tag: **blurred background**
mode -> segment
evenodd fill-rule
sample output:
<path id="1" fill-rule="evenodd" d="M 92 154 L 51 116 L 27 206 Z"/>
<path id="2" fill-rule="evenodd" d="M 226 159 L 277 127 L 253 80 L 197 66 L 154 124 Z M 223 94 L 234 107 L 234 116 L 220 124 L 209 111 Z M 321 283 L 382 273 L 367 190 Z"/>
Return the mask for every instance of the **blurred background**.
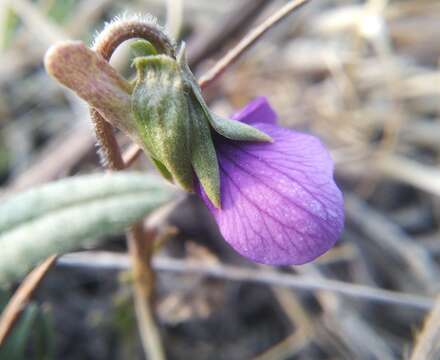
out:
<path id="1" fill-rule="evenodd" d="M 346 199 L 346 229 L 337 246 L 312 264 L 278 269 L 256 266 L 239 257 L 224 243 L 206 209 L 196 198 L 188 196 L 180 202 L 165 221 L 177 230 L 164 247 L 165 254 L 181 260 L 173 269 L 159 266 L 157 312 L 168 357 L 174 359 L 409 359 L 417 342 L 427 340 L 418 334 L 440 288 L 440 169 L 440 2 L 436 0 L 314 0 L 273 28 L 233 66 L 203 92 L 216 112 L 229 115 L 257 96 L 268 96 L 283 125 L 318 135 L 330 149 L 336 164 L 336 178 Z M 50 45 L 64 39 L 79 39 L 90 45 L 95 33 L 116 15 L 124 13 L 152 13 L 164 25 L 167 21 L 171 32 L 187 42 L 190 65 L 197 75 L 201 75 L 247 33 L 287 2 L 279 0 L 204 1 L 200 0 L 95 0 L 1 0 L 0 5 L 0 167 L 1 192 L 8 194 L 62 177 L 101 171 L 86 105 L 50 78 L 43 68 L 43 56 Z M 54 267 L 36 292 L 19 325 L 18 359 L 143 359 L 132 306 L 130 284 L 117 255 L 125 256 L 124 236 L 107 238 L 98 249 L 107 262 L 97 263 L 99 256 L 82 253 Z M 331 289 L 289 288 L 276 278 L 268 285 L 242 276 L 238 282 L 227 268 L 232 265 L 271 274 L 312 275 L 317 281 L 335 280 Z M 224 266 L 225 272 L 213 278 L 203 272 L 187 274 L 184 264 L 192 259 Z M 111 62 L 125 76 L 131 75 L 128 52 L 123 46 Z M 440 359 L 438 328 L 427 344 L 433 348 L 427 359 Z M 398 292 L 392 299 L 375 300 L 376 287 Z M 353 289 L 349 298 L 337 289 L 347 283 L 364 284 L 362 289 Z M 156 171 L 142 155 L 132 167 L 144 171 Z M 427 300 L 423 304 L 407 301 L 404 294 L 416 294 Z M 13 292 L 0 292 L 0 310 Z M 128 140 L 118 133 L 121 146 L 129 146 Z"/>

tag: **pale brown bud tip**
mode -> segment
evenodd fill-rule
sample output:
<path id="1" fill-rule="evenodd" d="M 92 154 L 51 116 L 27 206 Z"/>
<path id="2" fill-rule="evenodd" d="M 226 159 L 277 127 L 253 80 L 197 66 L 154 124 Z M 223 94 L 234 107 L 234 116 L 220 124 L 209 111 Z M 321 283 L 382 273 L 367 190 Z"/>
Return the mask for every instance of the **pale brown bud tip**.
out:
<path id="1" fill-rule="evenodd" d="M 74 91 L 77 95 L 98 111 L 102 116 L 114 126 L 126 131 L 130 132 L 132 125 L 130 98 L 131 88 L 130 83 L 120 76 L 114 68 L 101 56 L 87 47 L 81 41 L 65 41 L 54 45 L 47 51 L 44 61 L 47 72 L 59 82 L 63 85 Z"/>

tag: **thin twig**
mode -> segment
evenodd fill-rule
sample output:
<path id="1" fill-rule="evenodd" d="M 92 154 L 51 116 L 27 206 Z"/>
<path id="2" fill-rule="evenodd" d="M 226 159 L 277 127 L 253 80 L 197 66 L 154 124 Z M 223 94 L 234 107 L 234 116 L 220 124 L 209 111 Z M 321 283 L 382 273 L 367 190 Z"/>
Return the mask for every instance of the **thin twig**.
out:
<path id="1" fill-rule="evenodd" d="M 29 273 L 16 291 L 1 315 L 0 320 L 0 346 L 1 346 L 13 327 L 24 307 L 46 274 L 55 262 L 57 255 L 52 255 Z"/>
<path id="2" fill-rule="evenodd" d="M 190 66 L 196 66 L 201 62 L 207 59 L 217 53 L 224 48 L 225 44 L 229 43 L 230 39 L 241 37 L 247 30 L 247 29 L 257 16 L 261 14 L 272 1 L 268 0 L 251 0 L 243 1 L 238 2 L 231 16 L 226 19 L 221 19 L 221 26 L 215 27 L 211 32 L 201 31 L 195 31 L 194 37 L 191 38 L 188 44 L 188 59 Z"/>
<path id="3" fill-rule="evenodd" d="M 238 59 L 240 55 L 252 45 L 271 28 L 288 15 L 295 10 L 306 4 L 309 0 L 295 0 L 289 2 L 252 31 L 246 36 L 220 60 L 216 64 L 211 70 L 200 78 L 199 83 L 201 87 L 206 87 L 225 71 L 226 69 Z"/>
<path id="4" fill-rule="evenodd" d="M 153 268 L 160 271 L 166 271 L 180 273 L 197 274 L 236 281 L 243 281 L 304 290 L 327 290 L 357 299 L 363 299 L 371 301 L 417 308 L 421 310 L 427 310 L 432 308 L 434 304 L 434 299 L 428 296 L 411 294 L 387 290 L 364 285 L 353 284 L 336 280 L 322 279 L 305 275 L 295 275 L 266 270 L 216 264 L 205 263 L 200 261 L 190 261 L 159 257 L 154 257 L 153 262 Z M 104 252 L 85 252 L 83 253 L 69 254 L 62 257 L 58 260 L 58 264 L 69 266 L 77 266 L 107 269 L 128 269 L 130 265 L 130 259 L 126 255 Z"/>

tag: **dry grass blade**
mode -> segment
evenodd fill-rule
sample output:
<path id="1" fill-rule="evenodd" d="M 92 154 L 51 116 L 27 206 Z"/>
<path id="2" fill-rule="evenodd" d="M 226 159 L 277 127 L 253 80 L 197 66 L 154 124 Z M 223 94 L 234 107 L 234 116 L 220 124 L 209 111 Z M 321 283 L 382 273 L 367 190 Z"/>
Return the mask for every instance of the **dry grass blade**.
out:
<path id="1" fill-rule="evenodd" d="M 400 256 L 411 270 L 423 286 L 429 286 L 437 277 L 438 273 L 438 269 L 427 250 L 420 246 L 412 239 L 397 225 L 377 211 L 356 195 L 352 194 L 346 194 L 345 199 L 347 217 L 351 221 L 369 236 L 373 240 L 379 243 L 382 247 L 386 248 L 394 254 Z"/>
<path id="2" fill-rule="evenodd" d="M 300 329 L 296 331 L 263 353 L 253 359 L 254 360 L 262 360 L 285 359 L 292 356 L 297 354 L 308 344 L 309 340 L 306 333 Z"/>
<path id="3" fill-rule="evenodd" d="M 440 358 L 440 296 L 437 300 L 433 309 L 426 319 L 422 332 L 417 336 L 417 341 L 410 359 L 413 360 L 434 360 Z"/>
<path id="4" fill-rule="evenodd" d="M 272 287 L 272 291 L 276 297 L 278 302 L 295 330 L 285 338 L 254 358 L 254 360 L 260 360 L 283 359 L 290 357 L 298 353 L 312 341 L 314 334 L 314 332 L 312 320 L 307 313 L 297 296 L 289 289 L 276 287 Z"/>
<path id="5" fill-rule="evenodd" d="M 424 165 L 416 161 L 404 158 L 404 157 L 396 155 L 385 155 L 379 159 L 376 165 L 380 171 L 382 171 L 384 175 L 412 185 L 423 190 L 433 194 L 433 195 L 440 196 L 440 170 L 434 167 L 428 165 Z"/>
<path id="6" fill-rule="evenodd" d="M 52 255 L 32 271 L 25 279 L 18 288 L 1 315 L 0 322 L 0 347 L 13 327 L 25 305 L 29 300 L 31 296 L 52 266 L 54 264 L 57 257 L 56 255 Z"/>

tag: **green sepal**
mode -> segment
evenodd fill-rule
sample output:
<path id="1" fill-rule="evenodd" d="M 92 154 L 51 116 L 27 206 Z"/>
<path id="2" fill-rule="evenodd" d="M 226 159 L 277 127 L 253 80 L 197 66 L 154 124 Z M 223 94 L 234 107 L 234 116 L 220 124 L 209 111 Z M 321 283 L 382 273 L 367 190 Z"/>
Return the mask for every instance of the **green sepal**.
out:
<path id="1" fill-rule="evenodd" d="M 148 56 L 157 55 L 158 53 L 155 47 L 148 41 L 144 39 L 137 39 L 130 44 L 130 48 L 134 58 L 139 57 L 143 57 Z"/>
<path id="2" fill-rule="evenodd" d="M 144 147 L 152 157 L 160 161 L 171 175 L 175 181 L 188 191 L 193 191 L 193 173 L 191 163 L 190 137 L 191 126 L 180 68 L 177 62 L 169 56 L 163 55 L 155 55 L 144 57 L 136 57 L 133 62 L 137 70 L 137 81 L 132 96 L 132 109 Z"/>
<path id="3" fill-rule="evenodd" d="M 167 180 L 171 182 L 173 182 L 173 177 L 172 175 L 165 166 L 165 165 L 158 160 L 152 157 L 151 156 L 151 160 L 154 165 L 161 175 Z"/>
<path id="4" fill-rule="evenodd" d="M 233 120 L 222 118 L 211 112 L 203 98 L 200 87 L 199 86 L 187 63 L 186 57 L 185 46 L 183 45 L 178 54 L 177 60 L 182 68 L 184 80 L 187 86 L 191 88 L 193 93 L 200 105 L 207 119 L 214 130 L 219 134 L 231 140 L 246 141 L 271 142 L 274 140 L 270 136 L 259 130 L 249 125 Z"/>
<path id="5" fill-rule="evenodd" d="M 220 183 L 220 178 L 218 161 L 214 145 L 211 136 L 209 124 L 204 115 L 204 113 L 196 99 L 191 96 L 188 103 L 189 111 L 192 122 L 192 129 L 191 133 L 192 143 L 192 164 L 195 172 L 206 194 L 215 207 L 220 208 L 221 206 Z"/>
<path id="6" fill-rule="evenodd" d="M 209 119 L 211 125 L 216 132 L 225 137 L 232 140 L 247 141 L 268 142 L 272 142 L 273 140 L 270 136 L 259 130 L 253 127 L 241 122 L 234 120 L 223 118 L 211 112 L 211 115 Z"/>

